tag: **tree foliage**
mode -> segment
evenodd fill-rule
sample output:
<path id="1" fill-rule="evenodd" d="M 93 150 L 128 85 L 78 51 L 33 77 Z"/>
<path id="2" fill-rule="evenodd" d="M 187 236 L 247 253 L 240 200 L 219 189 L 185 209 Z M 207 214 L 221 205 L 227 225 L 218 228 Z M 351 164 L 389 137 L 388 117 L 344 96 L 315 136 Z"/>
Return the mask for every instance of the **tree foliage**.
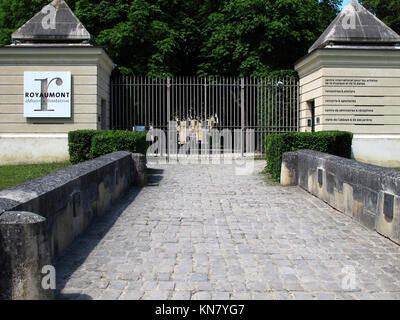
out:
<path id="1" fill-rule="evenodd" d="M 10 43 L 10 37 L 12 32 L 13 32 L 31 18 L 33 14 L 39 11 L 42 7 L 48 3 L 48 1 L 38 0 L 0 0 L 0 45 L 5 45 Z"/>
<path id="2" fill-rule="evenodd" d="M 259 75 L 282 69 L 292 69 L 295 61 L 307 53 L 308 49 L 336 15 L 342 0 L 66 0 L 68 4 L 95 39 L 96 43 L 103 46 L 123 72 L 128 72 L 138 75 L 163 76 L 175 74 L 198 75 Z M 0 0 L 0 45 L 10 44 L 10 34 L 38 12 L 50 0 Z"/>
<path id="3" fill-rule="evenodd" d="M 262 0 L 233 0 L 224 2 L 220 9 L 207 17 L 207 22 L 203 32 L 204 44 L 201 49 L 201 57 L 200 72 L 206 74 L 214 72 L 225 75 L 230 73 L 234 70 L 241 75 L 257 75 L 269 73 L 271 69 L 287 69 L 292 68 L 295 60 L 306 54 L 307 50 L 328 25 L 324 19 L 329 14 L 333 19 L 335 15 L 335 8 L 331 7 L 328 2 L 319 2 L 312 0 L 272 0 L 268 1 Z"/>

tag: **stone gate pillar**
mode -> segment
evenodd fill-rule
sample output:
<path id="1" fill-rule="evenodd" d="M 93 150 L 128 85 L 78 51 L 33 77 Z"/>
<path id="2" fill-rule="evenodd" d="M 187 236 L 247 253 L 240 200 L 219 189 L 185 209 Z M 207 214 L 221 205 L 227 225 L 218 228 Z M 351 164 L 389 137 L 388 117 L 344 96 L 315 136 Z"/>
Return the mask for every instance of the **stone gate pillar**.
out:
<path id="1" fill-rule="evenodd" d="M 373 15 L 356 1 L 352 0 L 342 11 L 309 50 L 309 54 L 298 61 L 295 66 L 300 76 L 301 111 L 300 116 L 301 131 L 321 131 L 332 130 L 349 131 L 354 133 L 353 145 L 352 150 L 355 159 L 386 166 L 400 166 L 400 36 Z"/>
<path id="2" fill-rule="evenodd" d="M 94 44 L 89 33 L 63 0 L 55 0 L 45 7 L 12 35 L 12 44 L 0 48 L 0 164 L 7 164 L 62 161 L 69 159 L 67 135 L 69 131 L 80 129 L 108 129 L 110 121 L 109 116 L 109 85 L 113 62 L 103 49 Z"/>

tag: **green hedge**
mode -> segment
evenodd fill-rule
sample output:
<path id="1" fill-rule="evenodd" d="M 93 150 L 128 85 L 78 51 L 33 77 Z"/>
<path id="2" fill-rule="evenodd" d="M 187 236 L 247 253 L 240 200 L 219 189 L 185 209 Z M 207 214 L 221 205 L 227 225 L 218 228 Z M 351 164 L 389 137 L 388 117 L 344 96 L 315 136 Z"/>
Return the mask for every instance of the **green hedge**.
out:
<path id="1" fill-rule="evenodd" d="M 92 141 L 93 136 L 106 132 L 101 130 L 78 130 L 69 132 L 68 137 L 70 160 L 71 164 L 76 164 L 90 159 L 90 152 Z"/>
<path id="2" fill-rule="evenodd" d="M 351 149 L 353 134 L 349 132 L 331 131 L 322 131 L 324 132 L 305 133 L 294 133 L 274 134 L 267 136 L 266 141 L 267 166 L 266 171 L 271 174 L 272 179 L 279 181 L 280 177 L 282 156 L 285 152 L 305 149 L 318 151 L 347 158 L 351 158 Z"/>
<path id="3" fill-rule="evenodd" d="M 116 131 L 111 131 L 96 135 L 92 138 L 92 146 L 90 152 L 90 156 L 92 159 L 106 154 L 118 151 L 126 151 L 134 153 L 139 153 L 146 154 L 147 150 L 147 144 L 146 140 L 147 132 Z"/>
<path id="4" fill-rule="evenodd" d="M 89 160 L 110 153 L 117 151 L 128 151 L 134 153 L 139 153 L 146 154 L 147 150 L 147 145 L 146 138 L 147 132 L 115 131 L 93 130 L 80 130 L 69 132 L 69 147 L 70 161 L 74 164 Z"/>

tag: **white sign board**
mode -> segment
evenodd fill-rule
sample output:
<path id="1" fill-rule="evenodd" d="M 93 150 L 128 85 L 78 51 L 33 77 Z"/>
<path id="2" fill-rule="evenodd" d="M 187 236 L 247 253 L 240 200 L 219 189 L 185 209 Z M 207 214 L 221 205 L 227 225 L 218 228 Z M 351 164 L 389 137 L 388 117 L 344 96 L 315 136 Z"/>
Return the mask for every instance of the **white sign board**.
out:
<path id="1" fill-rule="evenodd" d="M 24 72 L 24 116 L 27 118 L 71 118 L 71 72 Z"/>

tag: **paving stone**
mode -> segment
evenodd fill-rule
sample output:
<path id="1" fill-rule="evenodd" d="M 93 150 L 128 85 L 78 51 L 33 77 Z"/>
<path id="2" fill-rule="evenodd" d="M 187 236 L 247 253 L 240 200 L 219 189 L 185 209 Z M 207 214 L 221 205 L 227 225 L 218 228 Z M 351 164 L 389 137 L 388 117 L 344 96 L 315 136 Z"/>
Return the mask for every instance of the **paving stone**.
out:
<path id="1" fill-rule="evenodd" d="M 169 298 L 170 294 L 170 292 L 169 291 L 154 290 L 145 292 L 142 298 L 144 300 L 166 300 Z"/>
<path id="2" fill-rule="evenodd" d="M 293 294 L 289 293 L 291 292 L 276 291 L 278 292 L 273 292 L 273 299 L 276 300 L 293 300 L 294 298 Z"/>
<path id="3" fill-rule="evenodd" d="M 196 286 L 195 285 L 193 282 L 189 282 L 187 281 L 183 282 L 179 282 L 177 281 L 175 286 L 175 290 L 180 290 L 189 291 L 194 290 Z"/>
<path id="4" fill-rule="evenodd" d="M 161 281 L 160 283 L 159 281 L 157 288 L 162 291 L 166 290 L 169 291 L 173 291 L 175 287 L 175 282 L 169 281 Z"/>
<path id="5" fill-rule="evenodd" d="M 191 278 L 192 281 L 196 282 L 203 281 L 207 281 L 208 279 L 208 275 L 206 274 L 193 274 Z"/>
<path id="6" fill-rule="evenodd" d="M 316 300 L 335 300 L 336 298 L 335 294 L 333 293 L 328 293 L 320 292 L 316 292 L 318 293 L 313 293 L 313 296 L 314 294 Z"/>
<path id="7" fill-rule="evenodd" d="M 197 292 L 193 294 L 191 299 L 194 300 L 211 300 L 212 297 L 210 292 L 206 292 L 204 291 L 202 292 Z"/>
<path id="8" fill-rule="evenodd" d="M 375 233 L 360 226 L 355 221 L 331 208 L 323 202 L 297 187 L 284 187 L 268 182 L 260 172 L 265 168 L 265 161 L 254 161 L 255 173 L 237 177 L 234 165 L 186 164 L 160 164 L 149 162 L 149 168 L 158 170 L 160 179 L 155 186 L 148 186 L 140 190 L 133 189 L 119 202 L 123 212 L 116 209 L 100 218 L 64 252 L 56 264 L 59 299 L 182 299 L 304 299 L 313 298 L 318 300 L 375 298 L 380 299 L 400 299 L 400 247 Z M 347 265 L 355 267 L 356 289 L 349 291 L 342 288 L 342 280 L 346 274 L 342 272 Z M 103 238 L 92 242 L 101 231 Z"/>
<path id="9" fill-rule="evenodd" d="M 167 273 L 163 273 L 158 275 L 158 280 L 161 281 L 169 281 L 171 277 L 171 274 Z"/>
<path id="10" fill-rule="evenodd" d="M 142 287 L 144 291 L 155 290 L 157 288 L 158 284 L 158 282 L 154 281 L 146 281 L 148 282 L 144 282 Z"/>
<path id="11" fill-rule="evenodd" d="M 212 283 L 208 282 L 199 282 L 195 284 L 195 286 L 196 290 L 201 291 L 214 291 L 214 287 Z"/>
<path id="12" fill-rule="evenodd" d="M 251 293 L 249 292 L 233 292 L 231 295 L 231 300 L 251 300 L 252 298 Z"/>
<path id="13" fill-rule="evenodd" d="M 270 289 L 267 283 L 266 282 L 256 281 L 251 281 L 247 282 L 247 287 L 250 292 L 262 292 L 266 291 Z"/>
<path id="14" fill-rule="evenodd" d="M 305 292 L 296 292 L 292 293 L 294 297 L 295 300 L 314 300 L 315 296 L 313 294 Z"/>
<path id="15" fill-rule="evenodd" d="M 119 300 L 140 300 L 142 298 L 143 294 L 144 293 L 140 291 L 126 290 L 119 298 Z"/>
<path id="16" fill-rule="evenodd" d="M 172 300 L 190 300 L 191 298 L 191 291 L 175 291 L 172 296 Z"/>
<path id="17" fill-rule="evenodd" d="M 212 300 L 229 300 L 230 298 L 230 293 L 226 292 L 213 292 L 212 295 Z"/>
<path id="18" fill-rule="evenodd" d="M 128 284 L 128 282 L 126 281 L 117 280 L 113 280 L 112 282 L 111 280 L 108 286 L 109 289 L 118 289 L 123 290 Z"/>
<path id="19" fill-rule="evenodd" d="M 100 300 L 116 300 L 121 296 L 122 292 L 121 290 L 106 289 L 100 297 Z"/>
<path id="20" fill-rule="evenodd" d="M 273 300 L 273 294 L 270 292 L 263 293 L 257 292 L 252 294 L 252 300 Z"/>
<path id="21" fill-rule="evenodd" d="M 120 280 L 135 281 L 139 280 L 140 276 L 140 273 L 131 272 L 129 273 L 125 273 L 121 274 L 118 278 Z"/>

